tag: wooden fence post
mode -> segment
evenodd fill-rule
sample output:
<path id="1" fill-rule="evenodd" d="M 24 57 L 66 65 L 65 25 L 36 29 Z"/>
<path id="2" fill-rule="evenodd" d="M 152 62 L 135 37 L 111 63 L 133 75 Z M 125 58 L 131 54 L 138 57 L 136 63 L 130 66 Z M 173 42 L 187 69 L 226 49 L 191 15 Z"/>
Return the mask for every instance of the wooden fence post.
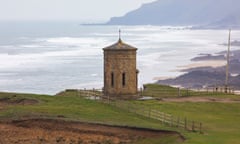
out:
<path id="1" fill-rule="evenodd" d="M 177 127 L 179 127 L 180 120 L 178 116 L 177 121 Z"/>
<path id="2" fill-rule="evenodd" d="M 192 131 L 195 131 L 195 123 L 196 122 L 192 121 Z"/>
<path id="3" fill-rule="evenodd" d="M 178 88 L 178 97 L 180 97 L 181 96 L 180 92 L 180 88 Z"/>
<path id="4" fill-rule="evenodd" d="M 149 112 L 148 115 L 150 119 L 151 117 L 151 108 L 149 108 Z"/>
<path id="5" fill-rule="evenodd" d="M 130 104 L 128 102 L 127 107 L 128 112 L 130 112 Z"/>
<path id="6" fill-rule="evenodd" d="M 165 124 L 165 113 L 163 113 L 163 124 Z"/>
<path id="7" fill-rule="evenodd" d="M 187 119 L 185 118 L 184 123 L 184 127 L 186 131 L 187 129 Z"/>
<path id="8" fill-rule="evenodd" d="M 134 109 L 134 111 L 137 115 L 137 108 L 133 106 L 135 105 L 131 104 L 132 105 L 132 109 Z"/>
<path id="9" fill-rule="evenodd" d="M 202 123 L 200 123 L 200 127 L 199 128 L 200 134 L 202 134 Z"/>

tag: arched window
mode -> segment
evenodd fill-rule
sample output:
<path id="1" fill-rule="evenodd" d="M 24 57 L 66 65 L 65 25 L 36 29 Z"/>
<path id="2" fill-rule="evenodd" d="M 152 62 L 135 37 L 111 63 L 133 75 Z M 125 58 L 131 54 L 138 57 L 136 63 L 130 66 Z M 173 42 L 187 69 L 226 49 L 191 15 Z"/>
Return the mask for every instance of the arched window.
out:
<path id="1" fill-rule="evenodd" d="M 114 87 L 114 73 L 112 71 L 111 76 L 111 86 Z"/>
<path id="2" fill-rule="evenodd" d="M 124 73 L 122 73 L 122 86 L 125 86 L 126 84 L 126 74 Z"/>

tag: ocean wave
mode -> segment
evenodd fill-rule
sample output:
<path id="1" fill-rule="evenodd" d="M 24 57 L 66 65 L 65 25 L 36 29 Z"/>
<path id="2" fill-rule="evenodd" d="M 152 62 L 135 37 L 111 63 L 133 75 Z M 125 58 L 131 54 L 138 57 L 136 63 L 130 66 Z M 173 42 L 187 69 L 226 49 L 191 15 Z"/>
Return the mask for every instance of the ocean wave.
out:
<path id="1" fill-rule="evenodd" d="M 179 27 L 139 26 L 133 26 L 109 27 L 105 27 L 99 27 L 77 33 L 58 36 L 59 35 L 41 37 L 35 36 L 17 39 L 15 42 L 7 44 L 6 43 L 0 44 L 0 83 L 6 83 L 7 86 L 1 85 L 5 90 L 11 90 L 15 89 L 21 91 L 47 93 L 57 92 L 67 88 L 101 88 L 103 85 L 102 63 L 103 59 L 103 48 L 112 44 L 118 40 L 118 28 L 122 28 L 122 41 L 138 48 L 137 62 L 139 71 L 139 84 L 141 84 L 154 81 L 153 77 L 163 77 L 167 76 L 174 77 L 180 74 L 176 69 L 178 66 L 191 64 L 190 59 L 201 53 L 213 53 L 225 50 L 228 48 L 219 44 L 227 41 L 228 32 L 221 30 L 191 30 L 184 27 Z M 233 32 L 233 38 L 240 38 L 240 31 Z M 18 81 L 13 82 L 14 78 Z"/>
<path id="2" fill-rule="evenodd" d="M 122 30 L 123 29 L 127 31 L 142 32 L 146 31 L 148 32 L 152 31 L 153 32 L 165 30 L 183 30 L 190 29 L 193 27 L 191 26 L 157 26 L 149 25 L 145 25 L 143 26 L 128 26 L 126 27 L 122 26 Z"/>
<path id="3" fill-rule="evenodd" d="M 98 45 L 102 46 L 100 45 L 105 46 L 103 45 L 109 42 L 105 39 L 101 38 L 92 38 L 86 37 L 88 38 L 77 37 L 79 38 L 71 37 L 57 37 L 55 38 L 50 38 L 46 39 L 46 42 L 51 43 L 66 45 L 78 45 L 87 44 L 87 45 L 95 43 L 100 44 Z"/>

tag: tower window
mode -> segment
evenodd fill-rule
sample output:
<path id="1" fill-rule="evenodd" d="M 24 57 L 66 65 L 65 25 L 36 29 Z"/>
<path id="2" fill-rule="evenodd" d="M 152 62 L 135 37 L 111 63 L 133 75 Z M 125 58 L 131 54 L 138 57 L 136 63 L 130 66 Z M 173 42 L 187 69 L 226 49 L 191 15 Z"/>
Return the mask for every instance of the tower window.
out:
<path id="1" fill-rule="evenodd" d="M 122 86 L 125 86 L 126 84 L 126 74 L 124 72 L 122 75 Z"/>
<path id="2" fill-rule="evenodd" d="M 111 86 L 114 87 L 114 73 L 112 71 L 111 76 Z"/>

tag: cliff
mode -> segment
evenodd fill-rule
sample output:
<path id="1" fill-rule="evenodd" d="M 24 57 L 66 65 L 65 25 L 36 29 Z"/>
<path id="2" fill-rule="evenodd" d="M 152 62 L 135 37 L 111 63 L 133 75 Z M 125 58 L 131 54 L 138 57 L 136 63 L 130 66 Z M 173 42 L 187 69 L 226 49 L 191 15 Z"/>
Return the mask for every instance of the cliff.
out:
<path id="1" fill-rule="evenodd" d="M 206 0 L 202 1 L 190 0 L 159 0 L 154 2 L 142 5 L 139 9 L 132 11 L 121 17 L 115 17 L 111 18 L 107 24 L 112 25 L 170 25 L 174 26 L 185 25 L 190 25 L 195 26 L 199 28 L 203 28 L 204 27 L 209 28 L 240 27 L 240 1 L 236 0 Z"/>

